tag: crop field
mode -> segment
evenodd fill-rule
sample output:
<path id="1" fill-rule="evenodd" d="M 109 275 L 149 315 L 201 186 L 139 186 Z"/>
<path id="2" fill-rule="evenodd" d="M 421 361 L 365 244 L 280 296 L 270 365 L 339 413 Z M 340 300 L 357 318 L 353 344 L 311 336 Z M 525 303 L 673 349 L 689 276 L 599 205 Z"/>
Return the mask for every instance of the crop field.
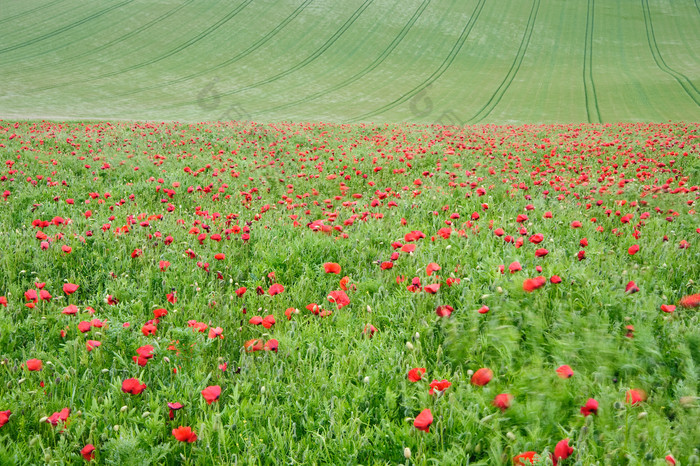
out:
<path id="1" fill-rule="evenodd" d="M 104 464 L 695 464 L 700 446 L 699 401 L 700 335 L 699 186 L 700 124 L 636 124 L 454 127 L 397 125 L 206 123 L 64 123 L 3 121 L 0 142 L 4 162 L 0 182 L 0 464 L 64 464 L 92 460 Z"/>
<path id="2" fill-rule="evenodd" d="M 0 118 L 20 118 L 215 121 L 415 122 L 450 125 L 489 123 L 501 124 L 698 121 L 700 107 L 700 0 L 496 0 L 369 0 L 185 1 L 115 0 L 86 2 L 78 0 L 1 1 L 0 27 Z"/>

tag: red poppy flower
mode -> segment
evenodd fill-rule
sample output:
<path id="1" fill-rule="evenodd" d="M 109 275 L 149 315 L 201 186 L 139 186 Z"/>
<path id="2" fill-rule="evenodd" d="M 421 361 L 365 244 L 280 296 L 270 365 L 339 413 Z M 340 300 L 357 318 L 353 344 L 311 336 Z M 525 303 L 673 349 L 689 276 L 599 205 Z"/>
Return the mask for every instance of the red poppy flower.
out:
<path id="1" fill-rule="evenodd" d="M 259 316 L 254 316 L 249 319 L 249 323 L 253 325 L 258 325 L 262 324 L 263 320 L 263 318 Z"/>
<path id="2" fill-rule="evenodd" d="M 38 371 L 42 370 L 43 364 L 41 360 L 39 359 L 31 359 L 27 361 L 26 362 L 26 366 L 29 371 Z"/>
<path id="3" fill-rule="evenodd" d="M 528 451 L 520 454 L 514 457 L 513 462 L 514 466 L 528 466 L 541 463 L 541 456 L 537 453 L 532 451 Z"/>
<path id="4" fill-rule="evenodd" d="M 537 233 L 539 234 L 532 235 L 529 239 L 530 242 L 534 244 L 538 244 L 542 242 L 544 239 L 544 238 L 543 234 Z"/>
<path id="5" fill-rule="evenodd" d="M 217 385 L 213 386 L 209 386 L 202 390 L 202 395 L 208 404 L 211 405 L 213 402 L 218 400 L 221 393 L 221 387 Z"/>
<path id="6" fill-rule="evenodd" d="M 219 261 L 225 260 L 226 257 L 225 254 L 221 253 L 216 253 L 218 254 L 215 254 L 214 258 Z"/>
<path id="7" fill-rule="evenodd" d="M 433 417 L 430 409 L 425 409 L 414 419 L 414 428 L 427 432 L 429 432 L 429 428 L 433 421 Z"/>
<path id="8" fill-rule="evenodd" d="M 685 249 L 689 248 L 690 245 L 688 241 L 684 240 L 681 240 L 679 244 L 679 249 Z"/>
<path id="9" fill-rule="evenodd" d="M 441 305 L 436 308 L 436 314 L 440 317 L 450 317 L 451 314 L 454 310 L 452 306 L 448 305 Z"/>
<path id="10" fill-rule="evenodd" d="M 371 324 L 366 324 L 363 329 L 362 333 L 366 335 L 370 338 L 372 338 L 376 332 L 378 330 Z"/>
<path id="11" fill-rule="evenodd" d="M 332 262 L 328 262 L 323 264 L 324 269 L 325 273 L 327 273 L 340 274 L 341 270 L 341 266 L 339 264 Z"/>
<path id="12" fill-rule="evenodd" d="M 435 272 L 441 270 L 441 267 L 436 263 L 432 263 L 432 262 L 427 265 L 426 270 L 427 275 L 430 276 Z"/>
<path id="13" fill-rule="evenodd" d="M 665 457 L 665 461 L 666 461 L 668 465 L 674 466 L 678 463 L 676 463 L 676 459 L 673 456 L 673 455 L 670 454 Z"/>
<path id="14" fill-rule="evenodd" d="M 562 280 L 559 276 L 555 275 L 554 275 L 550 278 L 550 282 L 553 284 L 557 284 L 562 282 Z"/>
<path id="15" fill-rule="evenodd" d="M 50 416 L 45 421 L 53 426 L 57 426 L 59 422 L 64 423 L 66 422 L 70 414 L 70 408 L 64 408 L 59 412 L 55 412 Z"/>
<path id="16" fill-rule="evenodd" d="M 416 382 L 420 380 L 422 380 L 422 375 L 426 372 L 426 368 L 414 368 L 408 371 L 408 380 L 411 382 Z"/>
<path id="17" fill-rule="evenodd" d="M 595 399 L 591 398 L 589 399 L 588 399 L 585 405 L 580 408 L 580 412 L 586 417 L 591 414 L 597 415 L 598 413 L 598 403 Z"/>
<path id="18" fill-rule="evenodd" d="M 147 387 L 145 384 L 141 384 L 136 378 L 130 378 L 122 381 L 122 392 L 134 395 L 138 395 L 142 393 Z"/>
<path id="19" fill-rule="evenodd" d="M 244 343 L 244 350 L 247 352 L 252 352 L 259 351 L 263 350 L 263 341 L 260 339 L 251 339 L 253 340 L 249 340 Z"/>
<path id="20" fill-rule="evenodd" d="M 434 294 L 438 292 L 441 285 L 438 283 L 439 284 L 434 284 L 426 285 L 424 288 L 425 293 Z"/>
<path id="21" fill-rule="evenodd" d="M 635 245 L 637 244 L 630 246 L 628 249 L 628 254 L 630 255 L 634 255 L 638 252 L 640 248 L 639 245 Z"/>
<path id="22" fill-rule="evenodd" d="M 451 386 L 451 382 L 445 379 L 441 380 L 443 381 L 434 380 L 430 383 L 430 387 L 429 394 L 433 395 L 435 391 L 442 392 Z"/>
<path id="23" fill-rule="evenodd" d="M 77 291 L 79 287 L 79 285 L 70 283 L 67 283 L 63 285 L 63 290 L 65 294 L 70 295 Z"/>
<path id="24" fill-rule="evenodd" d="M 580 241 L 580 246 L 583 248 L 587 247 L 589 243 L 587 239 L 588 238 L 582 238 Z"/>
<path id="25" fill-rule="evenodd" d="M 635 293 L 640 291 L 634 281 L 631 281 L 626 285 L 625 292 L 630 294 Z"/>
<path id="26" fill-rule="evenodd" d="M 631 389 L 626 392 L 626 402 L 632 405 L 636 405 L 646 400 L 647 396 L 643 390 L 639 389 Z"/>
<path id="27" fill-rule="evenodd" d="M 235 294 L 239 297 L 246 293 L 247 289 L 246 287 L 241 287 L 236 290 L 235 289 Z"/>
<path id="28" fill-rule="evenodd" d="M 168 261 L 161 260 L 160 262 L 159 260 L 159 265 L 160 271 L 164 271 L 170 266 L 170 262 Z"/>
<path id="29" fill-rule="evenodd" d="M 530 278 L 526 279 L 523 283 L 523 290 L 527 292 L 531 292 L 535 290 L 540 288 L 545 285 L 547 281 L 545 277 L 540 276 L 535 278 L 530 279 Z"/>
<path id="30" fill-rule="evenodd" d="M 94 453 L 95 449 L 94 445 L 90 444 L 86 444 L 81 450 L 80 453 L 83 458 L 87 461 L 89 461 L 93 460 L 95 456 Z"/>
<path id="31" fill-rule="evenodd" d="M 26 300 L 30 302 L 38 302 L 38 300 L 39 300 L 37 291 L 33 289 L 28 289 L 24 294 Z"/>
<path id="32" fill-rule="evenodd" d="M 328 297 L 328 301 L 336 304 L 338 309 L 346 306 L 350 303 L 350 299 L 344 291 L 340 290 L 336 290 L 329 293 Z"/>
<path id="33" fill-rule="evenodd" d="M 176 429 L 172 429 L 172 434 L 178 441 L 183 442 L 194 443 L 197 439 L 197 435 L 191 429 L 188 425 L 187 427 L 180 426 Z"/>
<path id="34" fill-rule="evenodd" d="M 547 249 L 543 248 L 540 248 L 535 251 L 536 258 L 537 257 L 543 257 L 547 255 L 549 251 Z"/>
<path id="35" fill-rule="evenodd" d="M 509 272 L 512 274 L 518 271 L 520 271 L 523 269 L 522 268 L 521 264 L 517 261 L 513 262 L 509 265 Z"/>
<path id="36" fill-rule="evenodd" d="M 691 295 L 682 298 L 679 303 L 680 306 L 686 308 L 694 308 L 700 306 L 700 293 Z"/>
<path id="37" fill-rule="evenodd" d="M 274 339 L 271 339 L 266 342 L 265 341 L 264 350 L 266 351 L 270 351 L 277 352 L 279 344 L 278 340 Z"/>
<path id="38" fill-rule="evenodd" d="M 381 263 L 381 269 L 384 270 L 390 269 L 393 268 L 394 263 L 389 261 L 385 261 Z"/>
<path id="39" fill-rule="evenodd" d="M 131 257 L 134 258 L 141 256 L 143 253 L 143 251 L 142 250 L 137 248 L 138 249 L 134 249 L 131 254 Z"/>
<path id="40" fill-rule="evenodd" d="M 176 292 L 172 291 L 174 292 L 166 294 L 166 299 L 169 303 L 174 304 L 176 304 L 177 301 Z"/>
<path id="41" fill-rule="evenodd" d="M 86 343 L 86 348 L 88 352 L 92 351 L 93 349 L 98 347 L 101 346 L 101 342 L 100 341 L 92 340 L 88 340 Z"/>
<path id="42" fill-rule="evenodd" d="M 573 448 L 568 445 L 569 438 L 559 441 L 555 447 L 552 457 L 553 462 L 555 466 L 559 460 L 568 458 L 573 452 Z"/>
<path id="43" fill-rule="evenodd" d="M 46 301 L 50 301 L 52 299 L 52 295 L 46 290 L 42 289 L 39 292 L 39 298 L 42 300 Z"/>
<path id="44" fill-rule="evenodd" d="M 7 411 L 0 411 L 0 428 L 2 428 L 9 420 L 9 416 L 11 415 L 11 411 L 9 410 L 5 410 Z"/>
<path id="45" fill-rule="evenodd" d="M 270 296 L 273 296 L 281 293 L 284 291 L 284 287 L 280 284 L 274 284 L 270 287 L 268 292 Z"/>
<path id="46" fill-rule="evenodd" d="M 579 221 L 574 221 L 571 223 L 571 227 L 574 228 L 578 228 L 582 227 L 582 223 Z"/>
<path id="47" fill-rule="evenodd" d="M 574 372 L 570 366 L 566 365 L 563 365 L 556 369 L 556 371 L 558 376 L 563 379 L 569 378 L 573 376 Z"/>
<path id="48" fill-rule="evenodd" d="M 676 307 L 675 305 L 663 304 L 660 308 L 663 312 L 668 313 L 672 313 L 675 311 Z"/>
<path id="49" fill-rule="evenodd" d="M 208 336 L 209 339 L 216 339 L 217 337 L 221 339 L 224 339 L 223 333 L 223 329 L 221 327 L 217 327 L 215 328 L 210 328 Z"/>
<path id="50" fill-rule="evenodd" d="M 287 320 L 291 320 L 292 314 L 296 314 L 299 312 L 298 309 L 294 308 L 287 308 L 285 311 L 285 316 L 289 319 Z"/>
<path id="51" fill-rule="evenodd" d="M 6 296 L 0 296 L 0 305 L 4 306 L 2 307 L 7 307 L 7 300 Z"/>
<path id="52" fill-rule="evenodd" d="M 485 368 L 480 368 L 473 374 L 471 379 L 471 383 L 478 386 L 483 386 L 487 384 L 492 380 L 493 374 L 492 370 Z"/>
<path id="53" fill-rule="evenodd" d="M 169 419 L 173 421 L 176 412 L 184 406 L 182 404 L 178 402 L 173 402 L 175 403 L 167 403 L 167 405 L 169 409 Z"/>
<path id="54" fill-rule="evenodd" d="M 512 394 L 498 394 L 492 402 L 493 406 L 500 408 L 502 412 L 510 407 L 514 398 Z"/>
<path id="55" fill-rule="evenodd" d="M 580 250 L 577 255 L 578 260 L 581 261 L 585 259 L 586 257 L 586 255 L 585 250 Z"/>
<path id="56" fill-rule="evenodd" d="M 489 306 L 483 305 L 476 311 L 481 314 L 485 314 L 489 312 L 490 310 Z"/>
<path id="57" fill-rule="evenodd" d="M 85 333 L 89 331 L 92 325 L 91 326 L 91 322 L 85 321 L 81 321 L 78 325 L 78 329 L 81 333 Z"/>
<path id="58" fill-rule="evenodd" d="M 157 330 L 156 326 L 152 324 L 147 324 L 143 326 L 141 330 L 144 336 L 155 335 Z"/>
<path id="59" fill-rule="evenodd" d="M 262 324 L 264 328 L 269 329 L 276 323 L 275 319 L 273 315 L 266 315 L 262 320 Z"/>

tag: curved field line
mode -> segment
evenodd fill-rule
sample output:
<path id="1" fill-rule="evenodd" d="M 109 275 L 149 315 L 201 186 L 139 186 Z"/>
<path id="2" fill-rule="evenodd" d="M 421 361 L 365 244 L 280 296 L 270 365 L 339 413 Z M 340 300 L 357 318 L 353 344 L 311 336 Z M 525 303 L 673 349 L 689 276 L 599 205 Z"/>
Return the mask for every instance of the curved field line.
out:
<path id="1" fill-rule="evenodd" d="M 194 37 L 163 54 L 151 59 L 119 70 L 101 74 L 86 80 L 82 80 L 78 82 L 66 82 L 31 90 L 31 92 L 48 90 L 73 85 L 78 83 L 82 84 L 95 81 L 100 79 L 114 76 L 148 66 L 170 57 L 201 40 L 205 37 L 219 28 L 235 16 L 254 0 L 245 0 L 244 2 L 215 23 L 204 30 Z"/>
<path id="2" fill-rule="evenodd" d="M 593 47 L 594 19 L 594 7 L 595 0 L 588 0 L 588 8 L 586 22 L 586 32 L 584 49 L 583 79 L 587 118 L 589 123 L 598 123 L 602 122 L 599 109 L 592 69 Z"/>
<path id="3" fill-rule="evenodd" d="M 533 4 L 521 43 L 515 58 L 507 74 L 492 96 L 472 118 L 468 119 L 468 123 L 478 123 L 488 116 L 498 104 L 513 81 L 519 70 L 529 45 L 540 4 L 540 0 L 535 0 Z"/>
<path id="4" fill-rule="evenodd" d="M 686 76 L 670 67 L 666 64 L 661 54 L 656 41 L 652 22 L 651 13 L 649 7 L 648 0 L 641 0 L 649 47 L 657 67 L 674 78 L 694 102 L 700 107 L 700 92 Z"/>
<path id="5" fill-rule="evenodd" d="M 63 60 L 74 60 L 95 54 L 120 43 L 140 33 L 175 14 L 192 3 L 196 0 L 188 0 L 182 3 L 158 17 L 132 31 L 106 43 L 78 54 L 66 58 Z M 43 55 L 45 53 L 57 50 L 70 46 L 70 44 L 63 44 L 55 48 L 47 50 L 43 50 L 39 53 L 32 55 L 23 56 L 22 59 L 31 58 L 35 56 Z M 70 62 L 66 64 L 73 66 Z"/>
<path id="6" fill-rule="evenodd" d="M 361 78 L 375 69 L 388 57 L 404 38 L 431 2 L 433 0 L 423 0 L 423 2 L 417 9 L 412 16 L 399 33 L 388 46 L 373 62 L 363 69 L 341 82 L 327 89 L 320 91 L 298 100 L 257 112 L 259 114 L 274 111 L 283 110 L 301 104 L 306 103 L 317 98 L 345 87 Z"/>
<path id="7" fill-rule="evenodd" d="M 27 46 L 32 45 L 60 34 L 101 16 L 111 11 L 119 8 L 133 1 L 134 0 L 127 0 L 99 11 L 80 20 L 62 27 L 38 37 L 26 41 L 22 43 L 0 48 L 0 54 L 3 53 L 14 51 Z"/>
<path id="8" fill-rule="evenodd" d="M 336 42 L 337 39 L 345 33 L 374 0 L 366 0 L 341 27 L 320 47 L 305 59 L 288 69 L 273 76 L 241 88 L 211 96 L 195 101 L 178 104 L 176 106 L 186 105 L 195 103 L 202 104 L 212 100 L 217 100 L 221 97 L 229 96 L 266 84 L 273 82 L 303 68 L 314 61 Z"/>
<path id="9" fill-rule="evenodd" d="M 472 13 L 469 20 L 462 31 L 459 37 L 453 46 L 448 55 L 437 69 L 425 80 L 420 84 L 398 98 L 387 104 L 379 108 L 349 120 L 352 123 L 380 114 L 405 102 L 425 89 L 438 79 L 451 65 L 468 37 L 482 10 L 486 0 L 479 0 Z"/>
<path id="10" fill-rule="evenodd" d="M 15 15 L 0 19 L 0 24 L 4 24 L 4 23 L 13 21 L 17 19 L 31 14 L 39 10 L 42 10 L 55 5 L 56 4 L 64 2 L 66 0 L 56 0 L 46 5 L 42 5 L 38 7 L 15 14 Z"/>
<path id="11" fill-rule="evenodd" d="M 127 96 L 153 89 L 160 89 L 167 86 L 180 83 L 206 74 L 223 68 L 243 58 L 256 50 L 268 42 L 283 29 L 305 9 L 310 4 L 315 0 L 306 0 L 286 18 L 264 36 L 252 44 L 247 48 L 234 56 L 212 67 L 206 68 L 182 77 L 162 83 L 155 84 L 150 86 L 134 89 L 128 92 L 119 94 L 116 96 Z"/>

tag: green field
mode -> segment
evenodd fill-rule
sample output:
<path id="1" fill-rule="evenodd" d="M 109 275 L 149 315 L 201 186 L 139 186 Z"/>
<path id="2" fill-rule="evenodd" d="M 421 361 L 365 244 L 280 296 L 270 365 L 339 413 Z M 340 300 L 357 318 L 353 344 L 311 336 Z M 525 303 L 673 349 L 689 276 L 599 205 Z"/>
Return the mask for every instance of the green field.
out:
<path id="1" fill-rule="evenodd" d="M 697 120 L 700 111 L 700 0 L 638 0 L 609 1 L 523 0 L 370 0 L 186 1 L 119 0 L 88 2 L 69 0 L 11 2 L 1 0 L 0 12 L 0 118 L 207 120 L 378 122 L 400 121 L 445 124 L 591 122 Z"/>

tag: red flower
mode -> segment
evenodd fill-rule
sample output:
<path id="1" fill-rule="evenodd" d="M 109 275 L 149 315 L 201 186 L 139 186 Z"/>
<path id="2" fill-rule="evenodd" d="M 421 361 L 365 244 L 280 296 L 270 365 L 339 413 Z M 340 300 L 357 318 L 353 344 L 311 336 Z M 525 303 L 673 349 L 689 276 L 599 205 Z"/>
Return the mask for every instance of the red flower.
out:
<path id="1" fill-rule="evenodd" d="M 6 296 L 0 296 L 0 305 L 4 306 L 2 307 L 7 307 L 7 300 Z"/>
<path id="2" fill-rule="evenodd" d="M 42 370 L 43 364 L 41 360 L 39 359 L 31 359 L 26 362 L 26 366 L 29 371 L 38 371 Z"/>
<path id="3" fill-rule="evenodd" d="M 389 261 L 385 261 L 381 263 L 381 269 L 384 270 L 390 269 L 393 268 L 394 263 Z"/>
<path id="4" fill-rule="evenodd" d="M 550 282 L 553 284 L 558 284 L 562 282 L 562 280 L 558 275 L 554 275 L 550 278 Z"/>
<path id="5" fill-rule="evenodd" d="M 574 373 L 571 367 L 567 365 L 563 365 L 556 369 L 557 374 L 560 378 L 564 379 L 572 377 Z"/>
<path id="6" fill-rule="evenodd" d="M 70 415 L 70 408 L 64 408 L 59 412 L 55 412 L 50 416 L 45 421 L 53 426 L 57 426 L 59 422 L 65 423 Z"/>
<path id="7" fill-rule="evenodd" d="M 429 432 L 429 428 L 433 421 L 433 417 L 430 409 L 425 409 L 414 419 L 414 428 L 427 432 Z"/>
<path id="8" fill-rule="evenodd" d="M 597 415 L 598 413 L 598 403 L 595 399 L 591 398 L 589 399 L 588 399 L 585 405 L 580 408 L 580 412 L 586 417 L 591 414 Z"/>
<path id="9" fill-rule="evenodd" d="M 490 308 L 488 306 L 484 305 L 477 310 L 477 312 L 481 314 L 485 314 L 489 312 Z"/>
<path id="10" fill-rule="evenodd" d="M 450 317 L 451 314 L 454 310 L 452 306 L 448 305 L 441 305 L 436 308 L 436 314 L 440 317 Z"/>
<path id="11" fill-rule="evenodd" d="M 92 351 L 93 349 L 98 347 L 101 346 L 101 342 L 100 341 L 92 340 L 88 340 L 86 343 L 86 348 L 88 352 Z"/>
<path id="12" fill-rule="evenodd" d="M 169 409 L 169 419 L 173 421 L 175 414 L 175 412 L 182 408 L 183 406 L 182 404 L 178 402 L 173 402 L 175 403 L 167 403 L 167 405 Z"/>
<path id="13" fill-rule="evenodd" d="M 433 395 L 435 391 L 442 392 L 451 386 L 451 382 L 445 379 L 441 380 L 443 381 L 434 380 L 430 383 L 430 387 L 429 394 Z"/>
<path id="14" fill-rule="evenodd" d="M 531 292 L 535 290 L 540 288 L 545 285 L 547 281 L 545 277 L 540 276 L 535 278 L 530 279 L 530 278 L 526 279 L 523 283 L 523 290 L 527 292 Z"/>
<path id="15" fill-rule="evenodd" d="M 277 352 L 279 344 L 278 340 L 274 339 L 270 339 L 265 343 L 264 348 L 265 351 L 272 351 Z"/>
<path id="16" fill-rule="evenodd" d="M 78 329 L 81 333 L 85 333 L 89 331 L 92 325 L 91 326 L 91 322 L 85 321 L 81 321 L 78 325 Z"/>
<path id="17" fill-rule="evenodd" d="M 663 304 L 660 308 L 663 312 L 668 313 L 672 313 L 675 311 L 676 307 L 675 305 Z"/>
<path id="18" fill-rule="evenodd" d="M 159 260 L 159 265 L 160 271 L 164 271 L 170 266 L 170 262 L 168 261 L 161 260 L 160 262 Z"/>
<path id="19" fill-rule="evenodd" d="M 628 249 L 628 254 L 630 255 L 634 255 L 638 252 L 640 248 L 639 245 L 635 245 L 637 244 L 630 246 Z"/>
<path id="20" fill-rule="evenodd" d="M 144 336 L 153 335 L 155 335 L 157 328 L 155 325 L 151 324 L 147 324 L 143 326 L 141 330 Z"/>
<path id="21" fill-rule="evenodd" d="M 426 268 L 426 272 L 428 276 L 431 276 L 433 273 L 434 272 L 441 270 L 441 267 L 436 263 L 430 262 Z"/>
<path id="22" fill-rule="evenodd" d="M 284 291 L 284 287 L 280 284 L 273 284 L 270 288 L 268 292 L 270 296 L 274 296 L 275 295 L 283 292 Z"/>
<path id="23" fill-rule="evenodd" d="M 168 311 L 166 309 L 162 308 L 158 308 L 153 310 L 154 316 L 157 320 L 158 319 L 167 315 L 168 313 Z"/>
<path id="24" fill-rule="evenodd" d="M 7 411 L 0 411 L 0 428 L 2 428 L 9 420 L 9 416 L 11 415 L 11 411 L 9 410 L 5 410 Z"/>
<path id="25" fill-rule="evenodd" d="M 626 286 L 625 292 L 631 294 L 640 291 L 634 281 L 630 281 Z"/>
<path id="26" fill-rule="evenodd" d="M 530 242 L 534 244 L 538 244 L 542 242 L 544 239 L 544 238 L 543 234 L 539 233 L 538 234 L 532 235 L 529 239 Z"/>
<path id="27" fill-rule="evenodd" d="M 226 257 L 225 254 L 221 253 L 216 253 L 214 257 L 215 259 L 220 261 L 225 260 Z"/>
<path id="28" fill-rule="evenodd" d="M 673 457 L 674 456 L 670 454 L 665 457 L 665 459 L 668 465 L 674 466 L 677 464 L 676 461 L 677 460 Z"/>
<path id="29" fill-rule="evenodd" d="M 197 435 L 191 429 L 188 425 L 187 427 L 180 426 L 176 429 L 172 429 L 172 434 L 178 441 L 183 442 L 194 443 L 197 439 Z"/>
<path id="30" fill-rule="evenodd" d="M 679 303 L 680 306 L 686 308 L 694 308 L 700 306 L 700 293 L 691 295 L 682 298 Z"/>
<path id="31" fill-rule="evenodd" d="M 210 328 L 208 336 L 209 339 L 216 339 L 217 337 L 221 339 L 224 339 L 223 333 L 223 329 L 221 327 L 217 327 L 215 328 Z"/>
<path id="32" fill-rule="evenodd" d="M 253 325 L 258 325 L 262 324 L 263 320 L 262 317 L 258 316 L 254 316 L 249 319 L 249 323 Z"/>
<path id="33" fill-rule="evenodd" d="M 583 224 L 579 221 L 574 221 L 571 223 L 571 227 L 574 228 L 580 228 L 582 225 Z"/>
<path id="34" fill-rule="evenodd" d="M 221 387 L 217 385 L 213 386 L 208 386 L 201 392 L 203 396 L 207 403 L 211 405 L 213 402 L 218 400 L 221 393 Z"/>
<path id="35" fill-rule="evenodd" d="M 414 368 L 408 371 L 408 380 L 411 382 L 416 382 L 422 380 L 422 375 L 426 372 L 426 368 Z"/>
<path id="36" fill-rule="evenodd" d="M 585 259 L 585 250 L 580 250 L 577 255 L 578 260 L 581 261 Z"/>
<path id="37" fill-rule="evenodd" d="M 523 269 L 522 268 L 521 264 L 517 261 L 513 262 L 509 265 L 509 272 L 512 274 L 518 271 L 520 271 Z"/>
<path id="38" fill-rule="evenodd" d="M 329 273 L 338 274 L 341 272 L 341 267 L 339 264 L 332 262 L 328 262 L 323 264 L 324 269 L 325 273 Z"/>
<path id="39" fill-rule="evenodd" d="M 67 283 L 63 285 L 63 290 L 65 294 L 70 295 L 74 293 L 79 287 L 80 286 L 75 284 L 69 283 Z"/>
<path id="40" fill-rule="evenodd" d="M 122 381 L 122 392 L 134 395 L 138 395 L 142 393 L 147 387 L 145 384 L 141 384 L 136 378 L 130 378 Z"/>
<path id="41" fill-rule="evenodd" d="M 90 444 L 86 444 L 81 450 L 80 453 L 83 458 L 87 461 L 90 461 L 94 459 L 94 453 L 95 449 L 94 445 Z"/>
<path id="42" fill-rule="evenodd" d="M 552 457 L 553 462 L 555 466 L 559 460 L 568 458 L 573 452 L 573 448 L 568 445 L 569 438 L 559 441 L 555 447 Z"/>
<path id="43" fill-rule="evenodd" d="M 588 238 L 582 238 L 580 241 L 580 246 L 583 248 L 587 247 L 589 243 L 587 239 Z"/>
<path id="44" fill-rule="evenodd" d="M 236 290 L 235 289 L 235 294 L 239 297 L 241 297 L 247 290 L 247 288 L 245 287 L 241 287 Z"/>
<path id="45" fill-rule="evenodd" d="M 543 257 L 547 255 L 549 251 L 548 250 L 543 248 L 540 248 L 535 251 L 536 258 L 537 257 Z"/>
<path id="46" fill-rule="evenodd" d="M 509 408 L 514 398 L 512 394 L 498 394 L 494 399 L 492 403 L 494 407 L 500 408 L 502 412 Z"/>
<path id="47" fill-rule="evenodd" d="M 141 256 L 143 253 L 143 251 L 142 250 L 137 248 L 138 249 L 134 249 L 131 254 L 131 257 L 134 258 Z"/>
<path id="48" fill-rule="evenodd" d="M 37 291 L 33 289 L 28 289 L 24 294 L 26 300 L 30 302 L 34 302 L 34 303 L 38 302 L 38 295 Z"/>
<path id="49" fill-rule="evenodd" d="M 636 405 L 646 400 L 647 396 L 643 390 L 639 389 L 631 389 L 626 392 L 626 402 L 632 405 Z"/>
<path id="50" fill-rule="evenodd" d="M 433 294 L 437 293 L 441 285 L 438 283 L 439 284 L 433 284 L 427 285 L 423 288 L 426 293 Z"/>
<path id="51" fill-rule="evenodd" d="M 263 350 L 263 341 L 260 339 L 251 339 L 253 340 L 249 340 L 244 343 L 244 348 L 246 352 L 252 352 L 259 351 Z"/>
<path id="52" fill-rule="evenodd" d="M 493 373 L 490 369 L 486 368 L 480 368 L 473 374 L 471 379 L 471 383 L 478 386 L 483 386 L 489 383 L 493 377 Z"/>
<path id="53" fill-rule="evenodd" d="M 328 301 L 336 304 L 338 309 L 346 306 L 350 303 L 350 299 L 344 291 L 340 290 L 336 290 L 329 293 L 328 297 Z"/>
<path id="54" fill-rule="evenodd" d="M 262 324 L 264 328 L 269 329 L 276 323 L 275 319 L 273 315 L 266 315 L 262 320 Z"/>
<path id="55" fill-rule="evenodd" d="M 522 453 L 518 455 L 513 458 L 513 462 L 514 466 L 524 466 L 538 464 L 541 460 L 540 455 L 532 451 L 527 451 L 529 452 Z"/>

